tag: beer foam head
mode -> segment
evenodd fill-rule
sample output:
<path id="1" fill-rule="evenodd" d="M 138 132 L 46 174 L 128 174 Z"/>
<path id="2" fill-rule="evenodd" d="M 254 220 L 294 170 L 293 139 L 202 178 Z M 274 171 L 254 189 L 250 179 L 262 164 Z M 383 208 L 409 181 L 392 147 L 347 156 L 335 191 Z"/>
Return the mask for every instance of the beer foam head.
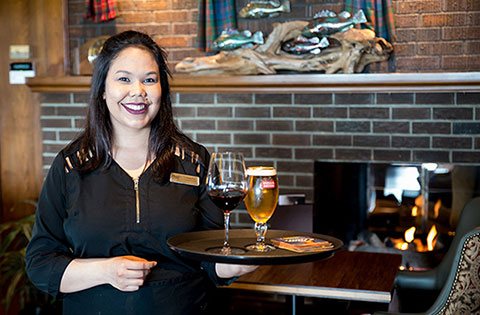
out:
<path id="1" fill-rule="evenodd" d="M 248 167 L 246 172 L 248 176 L 276 176 L 277 174 L 277 172 L 275 168 L 274 167 L 260 166 L 255 166 L 251 167 Z"/>

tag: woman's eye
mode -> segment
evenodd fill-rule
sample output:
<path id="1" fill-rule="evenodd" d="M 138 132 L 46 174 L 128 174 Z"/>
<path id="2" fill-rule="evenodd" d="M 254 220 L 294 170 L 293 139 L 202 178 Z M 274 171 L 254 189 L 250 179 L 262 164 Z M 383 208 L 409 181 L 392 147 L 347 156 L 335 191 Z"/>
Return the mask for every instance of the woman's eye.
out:
<path id="1" fill-rule="evenodd" d="M 125 82 L 130 82 L 129 78 L 125 77 L 121 77 L 117 79 L 120 81 Z"/>
<path id="2" fill-rule="evenodd" d="M 147 78 L 146 80 L 145 78 L 145 83 L 157 83 L 157 79 L 155 78 Z"/>

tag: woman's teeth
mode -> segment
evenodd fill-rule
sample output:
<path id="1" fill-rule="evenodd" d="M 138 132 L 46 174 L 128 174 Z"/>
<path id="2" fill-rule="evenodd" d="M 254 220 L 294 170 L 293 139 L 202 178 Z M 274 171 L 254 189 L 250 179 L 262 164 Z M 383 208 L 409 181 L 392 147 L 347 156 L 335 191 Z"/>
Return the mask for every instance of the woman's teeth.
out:
<path id="1" fill-rule="evenodd" d="M 129 109 L 136 111 L 143 110 L 145 107 L 146 109 L 146 104 L 125 104 L 124 106 Z"/>
<path id="2" fill-rule="evenodd" d="M 137 115 L 146 113 L 149 105 L 145 103 L 122 103 L 122 105 L 125 109 L 125 110 L 131 114 Z"/>

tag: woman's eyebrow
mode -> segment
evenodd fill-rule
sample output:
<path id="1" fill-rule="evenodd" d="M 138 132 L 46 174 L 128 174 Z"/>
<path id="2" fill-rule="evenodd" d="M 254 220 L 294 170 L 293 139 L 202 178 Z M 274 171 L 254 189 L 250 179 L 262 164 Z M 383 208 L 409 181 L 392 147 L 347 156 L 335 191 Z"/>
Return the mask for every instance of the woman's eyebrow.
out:
<path id="1" fill-rule="evenodd" d="M 126 70 L 118 70 L 114 73 L 118 74 L 119 73 L 132 74 L 132 73 Z M 146 75 L 158 75 L 160 74 L 156 71 L 150 71 L 146 73 L 144 74 Z"/>
<path id="2" fill-rule="evenodd" d="M 130 74 L 132 73 L 126 70 L 118 70 L 114 73 L 121 73 Z"/>

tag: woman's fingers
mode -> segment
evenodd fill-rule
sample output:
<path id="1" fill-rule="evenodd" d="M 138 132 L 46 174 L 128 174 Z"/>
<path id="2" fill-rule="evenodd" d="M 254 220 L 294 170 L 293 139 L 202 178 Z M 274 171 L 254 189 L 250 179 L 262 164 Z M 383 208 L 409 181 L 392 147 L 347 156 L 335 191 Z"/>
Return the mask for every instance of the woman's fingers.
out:
<path id="1" fill-rule="evenodd" d="M 121 277 L 129 279 L 136 279 L 140 278 L 142 279 L 148 275 L 149 271 L 147 270 L 142 270 L 124 269 L 119 269 L 118 272 L 118 276 Z"/>
<path id="2" fill-rule="evenodd" d="M 113 272 L 113 276 L 111 277 L 110 284 L 121 291 L 135 291 L 139 289 L 139 287 L 143 285 L 144 280 L 151 270 L 157 263 L 153 261 L 149 261 L 135 256 L 122 256 L 120 257 L 115 257 L 111 259 L 110 268 Z"/>
<path id="3" fill-rule="evenodd" d="M 137 270 L 149 270 L 158 264 L 154 261 L 150 261 L 134 256 L 124 256 L 122 257 L 118 257 L 116 258 L 121 258 L 123 261 L 124 266 L 128 269 Z"/>
<path id="4" fill-rule="evenodd" d="M 243 270 L 241 270 L 245 273 L 248 273 L 253 271 L 257 269 L 260 266 L 256 265 L 245 265 L 244 267 L 243 265 Z"/>
<path id="5" fill-rule="evenodd" d="M 253 271 L 259 267 L 255 265 L 243 265 L 231 264 L 217 263 L 215 267 L 217 275 L 222 278 L 229 278 L 242 275 Z"/>

